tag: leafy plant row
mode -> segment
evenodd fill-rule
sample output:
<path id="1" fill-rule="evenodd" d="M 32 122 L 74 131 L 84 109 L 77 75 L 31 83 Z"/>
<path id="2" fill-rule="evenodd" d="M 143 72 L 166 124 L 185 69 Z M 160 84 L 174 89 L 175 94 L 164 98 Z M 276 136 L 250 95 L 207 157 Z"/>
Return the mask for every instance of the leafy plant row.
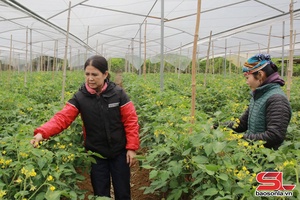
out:
<path id="1" fill-rule="evenodd" d="M 207 86 L 205 88 L 202 83 L 204 78 L 201 74 L 197 76 L 197 90 L 195 123 L 191 124 L 191 75 L 183 75 L 165 74 L 165 88 L 162 93 L 159 88 L 160 77 L 156 75 L 149 75 L 145 79 L 131 75 L 126 76 L 123 83 L 137 106 L 138 112 L 142 126 L 141 136 L 143 147 L 147 149 L 146 154 L 140 157 L 142 167 L 150 170 L 151 185 L 144 188 L 146 193 L 156 193 L 160 197 L 168 199 L 257 199 L 255 192 L 257 186 L 256 175 L 260 172 L 271 170 L 281 171 L 284 175 L 284 183 L 296 184 L 297 188 L 293 192 L 293 196 L 287 199 L 296 199 L 300 197 L 299 175 L 300 149 L 299 130 L 300 113 L 298 97 L 295 87 L 292 89 L 291 100 L 293 108 L 293 116 L 288 130 L 287 139 L 282 147 L 277 151 L 266 149 L 261 141 L 253 142 L 241 139 L 242 135 L 222 127 L 215 130 L 210 128 L 214 122 L 219 121 L 236 120 L 246 108 L 250 97 L 249 89 L 243 77 L 231 76 L 209 75 Z M 293 81 L 294 87 L 300 82 L 296 77 Z"/>
<path id="2" fill-rule="evenodd" d="M 253 143 L 240 139 L 240 135 L 221 127 L 215 130 L 210 128 L 215 121 L 224 121 L 237 118 L 247 106 L 249 95 L 249 90 L 242 77 L 235 76 L 208 75 L 206 87 L 203 86 L 203 75 L 197 75 L 197 82 L 196 115 L 191 119 L 191 87 L 190 74 L 165 74 L 164 81 L 164 91 L 160 90 L 160 74 L 147 74 L 146 80 L 141 76 L 133 74 L 123 74 L 123 85 L 137 109 L 141 126 L 141 135 L 142 147 L 146 152 L 138 156 L 143 168 L 150 169 L 151 186 L 144 188 L 145 193 L 156 193 L 158 198 L 175 199 L 254 199 L 254 192 L 257 185 L 255 178 L 256 174 L 269 168 L 273 168 L 284 173 L 284 183 L 297 184 L 292 200 L 299 198 L 299 170 L 300 102 L 296 90 L 292 87 L 291 100 L 293 111 L 293 117 L 288 131 L 287 140 L 280 150 L 274 151 L 262 147 L 262 143 L 258 142 Z M 61 109 L 61 81 L 62 74 L 58 72 L 41 72 L 28 74 L 26 86 L 24 82 L 24 74 L 1 72 L 0 79 L 2 89 L 0 93 L 0 199 L 38 199 L 56 200 L 61 199 L 84 199 L 85 192 L 76 185 L 85 178 L 77 171 L 88 170 L 89 165 L 92 161 L 82 145 L 81 122 L 79 118 L 63 133 L 58 135 L 43 143 L 37 148 L 32 148 L 29 142 L 32 137 L 34 128 L 44 123 L 56 112 Z M 83 72 L 67 72 L 67 82 L 64 95 L 66 101 L 75 93 L 84 79 Z M 299 79 L 293 79 L 293 87 L 299 84 Z M 195 119 L 195 124 L 191 124 L 191 120 Z M 90 195 L 89 199 L 95 198 Z"/>

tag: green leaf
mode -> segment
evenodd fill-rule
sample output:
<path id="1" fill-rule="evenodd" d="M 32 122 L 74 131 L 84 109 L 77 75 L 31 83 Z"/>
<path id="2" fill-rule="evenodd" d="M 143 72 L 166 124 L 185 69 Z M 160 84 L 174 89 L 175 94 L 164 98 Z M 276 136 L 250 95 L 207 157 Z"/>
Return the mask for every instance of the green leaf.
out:
<path id="1" fill-rule="evenodd" d="M 181 154 L 184 156 L 188 155 L 189 153 L 190 155 L 191 149 L 192 148 L 190 148 L 186 150 Z"/>
<path id="2" fill-rule="evenodd" d="M 226 142 L 215 142 L 213 148 L 214 153 L 218 153 L 222 151 L 225 147 L 226 146 Z"/>
<path id="3" fill-rule="evenodd" d="M 205 165 L 206 169 L 212 171 L 217 172 L 215 171 L 219 171 L 217 170 L 221 167 L 220 166 L 212 164 L 208 164 L 210 165 Z"/>
<path id="4" fill-rule="evenodd" d="M 206 190 L 203 194 L 205 196 L 212 196 L 217 194 L 218 192 L 219 191 L 215 188 L 210 188 Z"/>
<path id="5" fill-rule="evenodd" d="M 152 170 L 149 174 L 149 178 L 152 179 L 156 177 L 157 177 L 158 171 L 154 170 Z"/>
<path id="6" fill-rule="evenodd" d="M 170 169 L 172 170 L 172 171 L 176 178 L 177 177 L 178 177 L 182 170 L 182 168 L 180 164 L 178 163 Z"/>
<path id="7" fill-rule="evenodd" d="M 228 175 L 223 173 L 220 173 L 222 174 L 215 176 L 221 179 L 222 180 L 227 181 L 228 179 Z"/>
<path id="8" fill-rule="evenodd" d="M 148 169 L 152 169 L 155 168 L 149 165 L 143 165 L 145 164 L 141 165 L 142 168 Z"/>
<path id="9" fill-rule="evenodd" d="M 44 200 L 45 194 L 45 192 L 40 192 L 36 197 L 35 199 L 38 200 Z"/>
<path id="10" fill-rule="evenodd" d="M 214 144 L 210 143 L 206 145 L 205 144 L 204 149 L 206 154 L 208 157 L 211 153 L 213 149 L 213 145 Z"/>
<path id="11" fill-rule="evenodd" d="M 207 157 L 203 156 L 194 156 L 193 158 L 192 156 L 192 161 L 196 162 L 198 164 L 204 164 L 209 162 L 207 161 L 209 161 Z"/>
<path id="12" fill-rule="evenodd" d="M 45 199 L 50 200 L 60 200 L 61 192 L 62 191 L 50 191 L 48 190 L 45 196 Z"/>
<path id="13" fill-rule="evenodd" d="M 170 173 L 168 171 L 164 170 L 165 171 L 161 171 L 160 175 L 160 179 L 163 181 L 165 181 L 170 177 Z"/>

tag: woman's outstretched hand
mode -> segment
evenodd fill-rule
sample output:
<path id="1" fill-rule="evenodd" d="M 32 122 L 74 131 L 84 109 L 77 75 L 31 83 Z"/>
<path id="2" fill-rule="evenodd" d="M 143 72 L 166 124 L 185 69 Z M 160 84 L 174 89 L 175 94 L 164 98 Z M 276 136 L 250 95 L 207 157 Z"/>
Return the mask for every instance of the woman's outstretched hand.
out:
<path id="1" fill-rule="evenodd" d="M 42 135 L 43 134 L 37 133 L 39 134 L 36 134 L 30 142 L 33 146 L 33 147 L 37 147 L 39 145 L 40 141 L 43 141 L 44 139 Z"/>

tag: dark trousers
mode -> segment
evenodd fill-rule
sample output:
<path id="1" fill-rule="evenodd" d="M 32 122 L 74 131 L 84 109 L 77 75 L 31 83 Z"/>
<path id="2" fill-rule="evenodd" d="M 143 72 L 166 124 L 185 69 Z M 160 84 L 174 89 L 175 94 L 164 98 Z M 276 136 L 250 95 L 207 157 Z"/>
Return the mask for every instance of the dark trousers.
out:
<path id="1" fill-rule="evenodd" d="M 95 196 L 99 196 L 110 197 L 110 193 L 111 179 L 113 184 L 115 200 L 131 200 L 130 185 L 130 170 L 129 166 L 126 161 L 126 151 L 125 151 L 113 159 L 106 159 L 96 158 L 96 163 L 92 163 L 91 170 L 91 181 L 93 188 Z"/>

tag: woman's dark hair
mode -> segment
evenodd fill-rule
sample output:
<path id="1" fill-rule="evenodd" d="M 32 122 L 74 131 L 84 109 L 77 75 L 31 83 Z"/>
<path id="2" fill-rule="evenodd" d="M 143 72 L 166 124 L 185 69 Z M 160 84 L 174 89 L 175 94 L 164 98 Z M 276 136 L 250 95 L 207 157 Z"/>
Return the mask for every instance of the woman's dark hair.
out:
<path id="1" fill-rule="evenodd" d="M 102 56 L 98 55 L 94 55 L 87 59 L 84 65 L 84 69 L 86 69 L 86 67 L 90 65 L 96 68 L 104 74 L 107 70 L 108 72 L 108 64 L 106 59 Z M 110 73 L 108 73 L 108 75 L 106 79 L 109 81 L 110 77 Z"/>
<path id="2" fill-rule="evenodd" d="M 267 64 L 264 68 L 260 69 L 266 73 L 266 77 L 267 77 L 274 73 L 278 71 L 278 67 L 272 62 L 268 63 L 270 64 Z M 258 72 L 259 71 L 253 73 L 253 74 L 255 78 L 257 78 Z"/>

